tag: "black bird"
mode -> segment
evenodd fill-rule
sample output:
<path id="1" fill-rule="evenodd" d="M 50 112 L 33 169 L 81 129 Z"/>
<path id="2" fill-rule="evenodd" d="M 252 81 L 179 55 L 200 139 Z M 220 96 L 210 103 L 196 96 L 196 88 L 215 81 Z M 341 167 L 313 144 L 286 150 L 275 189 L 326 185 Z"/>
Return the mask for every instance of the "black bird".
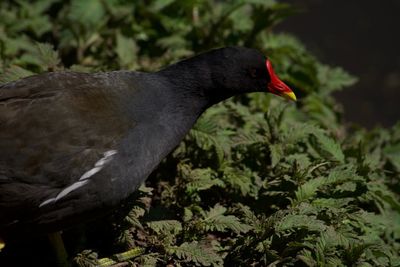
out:
<path id="1" fill-rule="evenodd" d="M 295 94 L 274 73 L 270 61 L 257 50 L 238 47 L 228 47 L 214 50 L 177 63 L 153 73 L 118 71 L 91 74 L 67 71 L 40 74 L 0 85 L 0 236 L 4 238 L 17 231 L 56 231 L 77 223 L 109 212 L 134 192 L 166 155 L 177 146 L 205 109 L 216 103 L 235 95 L 256 91 L 269 92 L 295 100 Z"/>

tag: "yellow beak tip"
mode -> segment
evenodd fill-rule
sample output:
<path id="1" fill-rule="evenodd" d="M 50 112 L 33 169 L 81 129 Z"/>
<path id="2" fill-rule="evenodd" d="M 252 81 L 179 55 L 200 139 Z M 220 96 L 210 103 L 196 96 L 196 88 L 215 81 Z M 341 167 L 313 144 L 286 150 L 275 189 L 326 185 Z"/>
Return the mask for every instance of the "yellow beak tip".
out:
<path id="1" fill-rule="evenodd" d="M 296 95 L 292 92 L 286 92 L 282 94 L 283 97 L 289 100 L 293 101 L 297 101 Z"/>

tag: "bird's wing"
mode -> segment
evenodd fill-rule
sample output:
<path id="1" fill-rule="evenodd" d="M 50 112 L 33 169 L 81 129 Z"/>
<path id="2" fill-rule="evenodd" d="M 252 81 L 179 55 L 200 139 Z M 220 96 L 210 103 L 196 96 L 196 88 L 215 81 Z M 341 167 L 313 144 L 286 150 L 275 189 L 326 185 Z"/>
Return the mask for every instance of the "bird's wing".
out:
<path id="1" fill-rule="evenodd" d="M 41 203 L 56 193 L 61 194 L 66 188 L 93 174 L 99 164 L 103 164 L 111 157 L 120 141 L 130 128 L 134 128 L 134 122 L 125 115 L 123 108 L 125 95 L 129 90 L 127 83 L 123 78 L 124 74 L 89 74 L 69 72 L 43 74 L 30 77 L 11 83 L 0 86 L 0 226 L 16 218 L 15 212 L 19 214 L 33 205 L 37 207 Z"/>

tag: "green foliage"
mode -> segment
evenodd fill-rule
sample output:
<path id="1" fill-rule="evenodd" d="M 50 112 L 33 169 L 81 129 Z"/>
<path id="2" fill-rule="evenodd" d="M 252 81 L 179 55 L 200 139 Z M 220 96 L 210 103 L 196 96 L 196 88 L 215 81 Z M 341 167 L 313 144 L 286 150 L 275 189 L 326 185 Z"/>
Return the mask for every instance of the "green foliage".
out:
<path id="1" fill-rule="evenodd" d="M 241 223 L 238 218 L 232 215 L 224 215 L 227 209 L 217 204 L 208 211 L 202 213 L 203 219 L 199 223 L 201 224 L 201 228 L 205 231 L 215 231 L 224 232 L 229 230 L 234 232 L 238 234 L 241 233 L 245 233 L 249 231 L 251 227 L 248 225 Z"/>
<path id="2" fill-rule="evenodd" d="M 172 247 L 169 252 L 177 256 L 177 258 L 182 260 L 185 262 L 191 262 L 195 264 L 195 266 L 222 266 L 222 257 L 217 254 L 213 248 L 200 244 L 196 241 L 190 243 L 184 242 L 178 247 Z"/>
<path id="3" fill-rule="evenodd" d="M 141 252 L 127 258 L 112 257 L 112 262 L 127 262 L 142 266 L 346 266 L 400 266 L 400 124 L 390 129 L 376 129 L 372 131 L 345 128 L 341 118 L 341 110 L 331 94 L 354 83 L 356 79 L 340 68 L 323 65 L 294 37 L 286 34 L 273 34 L 270 29 L 281 20 L 295 12 L 290 6 L 273 1 L 245 0 L 218 1 L 212 0 L 184 1 L 171 0 L 135 1 L 114 0 L 110 1 L 75 1 L 43 0 L 28 4 L 23 1 L 1 1 L 0 6 L 0 82 L 6 82 L 39 72 L 67 69 L 89 71 L 121 69 L 155 70 L 164 65 L 190 55 L 215 47 L 231 45 L 244 45 L 259 48 L 270 57 L 276 70 L 301 97 L 297 104 L 287 103 L 277 97 L 260 93 L 237 97 L 216 105 L 205 113 L 178 148 L 165 160 L 140 191 L 123 223 L 118 222 L 120 234 L 117 244 L 129 250 L 139 248 Z M 82 266 L 93 266 L 99 263 L 96 253 L 86 250 L 76 256 L 76 262 Z"/>

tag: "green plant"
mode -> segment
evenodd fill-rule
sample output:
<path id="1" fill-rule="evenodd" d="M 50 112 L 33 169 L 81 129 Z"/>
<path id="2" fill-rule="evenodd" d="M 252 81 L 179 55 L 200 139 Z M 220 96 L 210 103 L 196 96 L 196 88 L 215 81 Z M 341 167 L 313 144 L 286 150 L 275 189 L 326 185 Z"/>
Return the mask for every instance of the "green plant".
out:
<path id="1" fill-rule="evenodd" d="M 271 27 L 295 11 L 290 6 L 272 1 L 248 0 L 215 1 L 211 0 L 183 1 L 174 0 L 132 1 L 114 0 L 110 1 L 46 0 L 28 4 L 21 1 L 2 1 L 0 5 L 0 27 L 1 83 L 39 72 L 65 69 L 91 71 L 121 69 L 155 70 L 166 64 L 211 48 L 229 45 L 243 45 L 259 48 L 270 57 L 276 69 L 302 99 L 296 104 L 288 104 L 273 96 L 260 93 L 233 98 L 208 110 L 181 144 L 161 165 L 146 183 L 124 222 L 116 222 L 120 234 L 117 245 L 127 249 L 140 248 L 142 254 L 136 254 L 130 259 L 115 259 L 145 266 L 172 264 L 176 266 L 267 266 L 400 266 L 400 182 L 400 124 L 390 129 L 376 129 L 372 131 L 345 127 L 341 118 L 341 109 L 332 96 L 333 92 L 353 84 L 357 80 L 340 68 L 323 65 L 305 49 L 303 45 L 291 35 L 271 33 Z M 92 253 L 80 253 L 76 261 L 82 265 L 96 264 L 97 255 Z"/>

